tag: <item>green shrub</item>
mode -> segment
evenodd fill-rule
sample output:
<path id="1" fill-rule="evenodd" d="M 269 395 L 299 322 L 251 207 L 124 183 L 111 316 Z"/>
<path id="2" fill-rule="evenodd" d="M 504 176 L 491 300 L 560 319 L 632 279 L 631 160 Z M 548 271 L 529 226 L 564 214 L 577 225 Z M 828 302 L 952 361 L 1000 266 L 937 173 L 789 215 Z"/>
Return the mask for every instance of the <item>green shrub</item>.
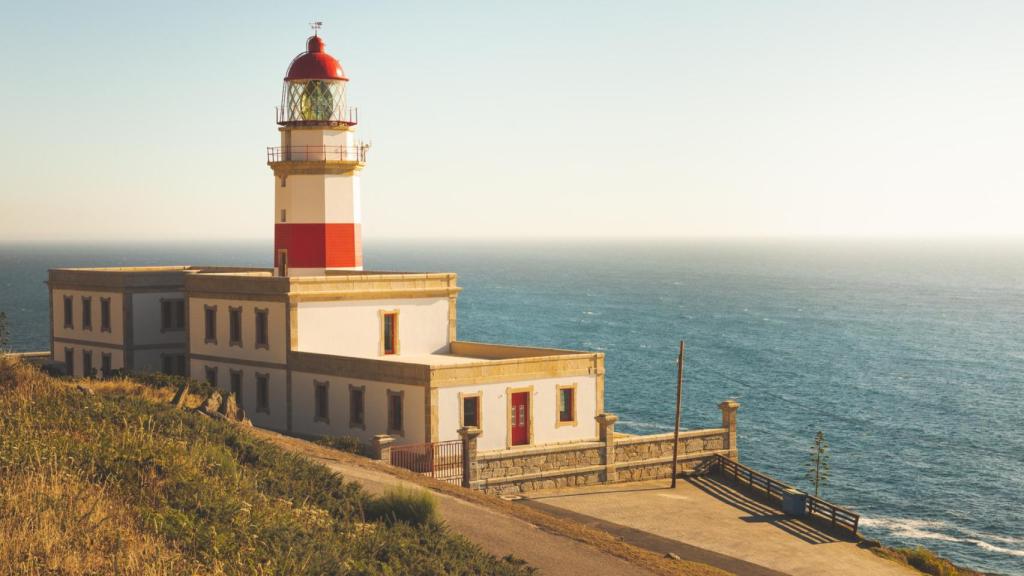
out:
<path id="1" fill-rule="evenodd" d="M 424 490 L 414 489 L 401 486 L 397 486 L 386 491 L 383 495 L 373 499 L 367 503 L 365 511 L 368 520 L 391 523 L 400 522 L 415 526 L 422 526 L 428 524 L 435 523 L 437 518 L 436 501 L 432 494 Z"/>
<path id="2" fill-rule="evenodd" d="M 948 561 L 936 555 L 931 551 L 922 547 L 907 549 L 902 551 L 904 556 L 909 564 L 920 571 L 933 576 L 958 576 L 959 570 Z"/>
<path id="3" fill-rule="evenodd" d="M 169 389 L 176 390 L 183 384 L 188 384 L 190 393 L 205 397 L 212 393 L 216 389 L 213 385 L 205 381 L 201 382 L 183 376 L 171 375 L 159 372 L 132 372 L 121 370 L 114 371 L 114 377 L 129 379 L 136 383 L 158 389 Z"/>
<path id="4" fill-rule="evenodd" d="M 367 455 L 367 450 L 360 442 L 358 438 L 350 436 L 326 436 L 316 440 L 316 443 L 328 447 L 350 453 L 361 455 Z"/>

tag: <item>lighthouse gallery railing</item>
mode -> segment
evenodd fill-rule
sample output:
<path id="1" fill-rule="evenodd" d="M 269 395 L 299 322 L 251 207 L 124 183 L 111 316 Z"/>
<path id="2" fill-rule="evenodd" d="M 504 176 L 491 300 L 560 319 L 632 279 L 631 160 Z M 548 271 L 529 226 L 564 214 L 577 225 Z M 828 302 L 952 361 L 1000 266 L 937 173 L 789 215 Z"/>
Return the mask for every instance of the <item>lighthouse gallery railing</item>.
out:
<path id="1" fill-rule="evenodd" d="M 355 146 L 301 146 L 267 147 L 267 161 L 271 163 L 292 161 L 311 162 L 352 162 L 365 163 L 369 146 L 365 144 L 359 144 Z"/>

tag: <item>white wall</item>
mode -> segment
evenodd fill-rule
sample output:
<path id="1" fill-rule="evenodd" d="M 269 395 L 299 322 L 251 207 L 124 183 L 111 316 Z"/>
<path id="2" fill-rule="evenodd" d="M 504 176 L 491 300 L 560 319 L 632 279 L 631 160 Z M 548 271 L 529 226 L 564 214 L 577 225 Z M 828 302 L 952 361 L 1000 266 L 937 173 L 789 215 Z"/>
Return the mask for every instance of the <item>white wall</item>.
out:
<path id="1" fill-rule="evenodd" d="M 446 352 L 448 345 L 448 319 L 449 301 L 447 297 L 366 301 L 303 302 L 298 304 L 298 343 L 297 350 L 346 356 L 380 357 L 381 322 L 380 311 L 398 309 L 399 313 L 399 352 L 403 355 L 410 355 Z"/>
<path id="2" fill-rule="evenodd" d="M 461 427 L 459 399 L 459 393 L 482 393 L 482 433 L 478 438 L 478 450 L 484 451 L 506 449 L 508 430 L 508 400 L 506 396 L 506 389 L 533 386 L 534 390 L 531 399 L 531 415 L 533 427 L 533 446 L 537 445 L 584 440 L 597 440 L 597 431 L 594 418 L 597 414 L 596 391 L 596 378 L 592 376 L 581 376 L 440 388 L 438 392 L 438 439 L 442 441 L 458 439 L 457 429 Z M 576 384 L 576 424 L 556 426 L 557 415 L 556 392 L 558 385 Z"/>
<path id="3" fill-rule="evenodd" d="M 405 436 L 395 436 L 395 444 L 420 443 L 425 442 L 425 387 L 386 383 L 299 372 L 292 372 L 293 433 L 314 436 L 355 436 L 365 443 L 369 443 L 374 435 L 387 433 L 387 391 L 404 391 L 403 415 Z M 365 386 L 364 404 L 366 429 L 349 427 L 349 384 L 356 386 Z M 314 420 L 315 399 L 315 382 L 328 382 L 329 423 Z"/>
<path id="4" fill-rule="evenodd" d="M 132 341 L 134 346 L 185 342 L 185 329 L 162 332 L 162 318 L 161 299 L 184 299 L 184 292 L 168 292 L 166 293 L 134 293 L 131 298 L 132 306 Z"/>
<path id="5" fill-rule="evenodd" d="M 193 359 L 190 366 L 192 378 L 199 381 L 205 381 L 205 367 L 209 367 L 218 369 L 217 382 L 218 389 L 226 393 L 230 393 L 230 370 L 238 370 L 242 371 L 242 384 L 241 403 L 246 415 L 255 426 L 282 431 L 287 430 L 287 386 L 286 371 L 282 369 L 267 368 L 238 363 L 215 362 Z M 269 374 L 269 413 L 258 412 L 256 373 Z"/>
<path id="6" fill-rule="evenodd" d="M 281 223 L 281 209 L 286 209 L 286 223 L 319 223 L 323 222 L 352 223 L 361 223 L 359 178 L 354 175 L 304 175 L 296 174 L 288 177 L 284 187 L 279 178 L 275 180 L 275 223 Z"/>
<path id="7" fill-rule="evenodd" d="M 188 303 L 190 351 L 194 354 L 244 360 L 284 364 L 287 358 L 286 325 L 286 304 L 282 302 L 268 302 L 244 300 L 236 301 L 232 300 L 190 297 Z M 268 332 L 269 348 L 255 348 L 255 312 L 256 308 L 269 309 Z M 231 346 L 229 340 L 229 311 L 230 307 L 242 307 L 242 346 Z M 217 343 L 205 343 L 205 305 L 216 305 L 217 325 Z"/>
<path id="8" fill-rule="evenodd" d="M 65 338 L 100 343 L 122 345 L 124 341 L 123 300 L 123 294 L 116 292 L 106 292 L 59 289 L 53 289 L 53 338 Z M 91 330 L 84 330 L 82 326 L 82 296 L 91 298 L 91 308 L 92 312 L 91 325 Z M 110 332 L 101 331 L 101 298 L 110 298 Z M 71 295 L 73 299 L 73 328 L 68 329 L 64 327 L 64 295 Z"/>
<path id="9" fill-rule="evenodd" d="M 74 364 L 73 377 L 84 377 L 83 352 L 92 351 L 92 364 L 97 374 L 101 375 L 102 361 L 102 353 L 109 353 L 111 357 L 111 369 L 116 370 L 124 368 L 124 356 L 123 349 L 93 345 L 68 344 L 55 341 L 54 360 L 61 363 L 65 361 L 65 348 L 71 348 L 74 353 Z"/>
<path id="10" fill-rule="evenodd" d="M 294 129 L 290 131 L 291 146 L 352 146 L 354 141 L 354 133 L 349 130 L 325 129 Z"/>
<path id="11" fill-rule="evenodd" d="M 187 352 L 183 346 L 179 348 L 168 348 L 133 350 L 132 355 L 132 367 L 133 371 L 142 372 L 161 372 L 163 369 L 163 360 L 162 355 L 166 354 L 175 355 L 186 355 Z"/>

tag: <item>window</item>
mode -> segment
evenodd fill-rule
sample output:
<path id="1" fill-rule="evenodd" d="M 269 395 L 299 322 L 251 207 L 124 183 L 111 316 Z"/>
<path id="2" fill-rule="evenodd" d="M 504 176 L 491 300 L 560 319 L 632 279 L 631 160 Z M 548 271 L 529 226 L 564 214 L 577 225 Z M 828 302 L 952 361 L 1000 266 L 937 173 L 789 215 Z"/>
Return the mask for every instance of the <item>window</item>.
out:
<path id="1" fill-rule="evenodd" d="M 218 371 L 217 367 L 205 366 L 205 373 L 206 381 L 215 387 L 217 386 L 217 381 Z"/>
<path id="2" fill-rule="evenodd" d="M 74 375 L 74 348 L 65 348 L 64 351 L 65 375 L 72 376 Z M 66 296 L 65 300 L 69 299 Z"/>
<path id="3" fill-rule="evenodd" d="M 103 332 L 111 332 L 111 320 L 110 316 L 111 312 L 111 302 L 110 298 L 104 298 L 100 297 L 101 307 L 101 325 L 100 330 Z"/>
<path id="4" fill-rule="evenodd" d="M 236 404 L 241 407 L 242 403 L 242 370 L 230 370 L 230 388 L 231 392 L 235 397 Z"/>
<path id="5" fill-rule="evenodd" d="M 314 381 L 315 389 L 314 421 L 329 422 L 328 397 L 328 382 L 322 382 Z"/>
<path id="6" fill-rule="evenodd" d="M 576 424 L 576 412 L 575 397 L 576 385 L 557 386 L 557 413 L 558 415 L 556 425 L 572 424 Z"/>
<path id="7" fill-rule="evenodd" d="M 109 378 L 112 372 L 112 357 L 110 353 L 101 353 L 101 373 L 104 378 Z"/>
<path id="8" fill-rule="evenodd" d="M 257 412 L 269 414 L 269 375 L 256 373 L 257 402 Z"/>
<path id="9" fill-rule="evenodd" d="M 82 330 L 92 330 L 91 298 L 82 296 Z"/>
<path id="10" fill-rule="evenodd" d="M 64 307 L 63 305 L 64 315 L 64 328 L 73 329 L 73 296 L 64 296 L 63 299 Z"/>
<path id="11" fill-rule="evenodd" d="M 382 312 L 382 354 L 386 355 L 397 354 L 399 345 L 398 338 L 398 311 L 389 311 L 387 312 Z"/>
<path id="12" fill-rule="evenodd" d="M 186 376 L 186 358 L 184 354 L 161 354 L 162 368 L 162 372 L 171 375 Z"/>
<path id="13" fill-rule="evenodd" d="M 90 378 L 94 375 L 93 371 L 92 352 L 87 350 L 83 350 L 82 355 L 83 373 L 83 377 Z"/>
<path id="14" fill-rule="evenodd" d="M 161 331 L 177 331 L 184 330 L 185 324 L 185 303 L 184 299 L 161 299 Z"/>
<path id="15" fill-rule="evenodd" d="M 349 402 L 349 428 L 361 428 L 365 429 L 365 386 L 355 386 L 349 385 L 349 391 L 350 395 Z"/>
<path id="16" fill-rule="evenodd" d="M 216 306 L 204 305 L 205 343 L 211 343 L 216 344 L 217 339 L 216 312 Z"/>
<path id="17" fill-rule="evenodd" d="M 280 214 L 280 222 L 282 223 L 286 223 L 287 221 L 287 213 L 286 209 L 281 209 Z"/>
<path id="18" fill-rule="evenodd" d="M 288 254 L 286 249 L 278 250 L 278 256 L 277 260 L 278 264 L 278 272 L 280 276 L 286 276 L 288 273 Z"/>
<path id="19" fill-rule="evenodd" d="M 388 400 L 388 434 L 404 435 L 403 420 L 403 399 L 404 393 L 400 391 L 398 392 L 388 390 L 387 394 Z"/>
<path id="20" fill-rule="evenodd" d="M 229 307 L 229 345 L 242 347 L 242 311 L 241 307 Z"/>
<path id="21" fill-rule="evenodd" d="M 462 426 L 480 428 L 480 393 L 475 394 L 460 394 L 462 404 L 461 408 L 462 418 L 461 420 Z"/>
<path id="22" fill-rule="evenodd" d="M 268 327 L 268 319 L 269 313 L 268 309 L 256 309 L 255 314 L 255 344 L 256 348 L 269 348 Z"/>

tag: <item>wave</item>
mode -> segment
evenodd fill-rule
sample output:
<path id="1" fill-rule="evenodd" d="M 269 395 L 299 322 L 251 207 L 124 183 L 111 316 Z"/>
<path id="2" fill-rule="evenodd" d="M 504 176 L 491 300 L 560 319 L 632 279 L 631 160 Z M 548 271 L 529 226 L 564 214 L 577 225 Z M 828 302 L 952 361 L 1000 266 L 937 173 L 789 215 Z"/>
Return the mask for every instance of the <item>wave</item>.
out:
<path id="1" fill-rule="evenodd" d="M 1024 548 L 1009 548 L 990 543 L 994 541 L 1006 544 L 1024 544 L 1024 538 L 986 534 L 970 531 L 965 531 L 972 537 L 960 537 L 947 532 L 956 529 L 948 523 L 940 520 L 929 520 L 883 517 L 874 518 L 862 517 L 860 521 L 861 527 L 883 529 L 896 537 L 919 540 L 935 540 L 972 545 L 987 551 L 1017 557 L 1024 557 Z"/>

